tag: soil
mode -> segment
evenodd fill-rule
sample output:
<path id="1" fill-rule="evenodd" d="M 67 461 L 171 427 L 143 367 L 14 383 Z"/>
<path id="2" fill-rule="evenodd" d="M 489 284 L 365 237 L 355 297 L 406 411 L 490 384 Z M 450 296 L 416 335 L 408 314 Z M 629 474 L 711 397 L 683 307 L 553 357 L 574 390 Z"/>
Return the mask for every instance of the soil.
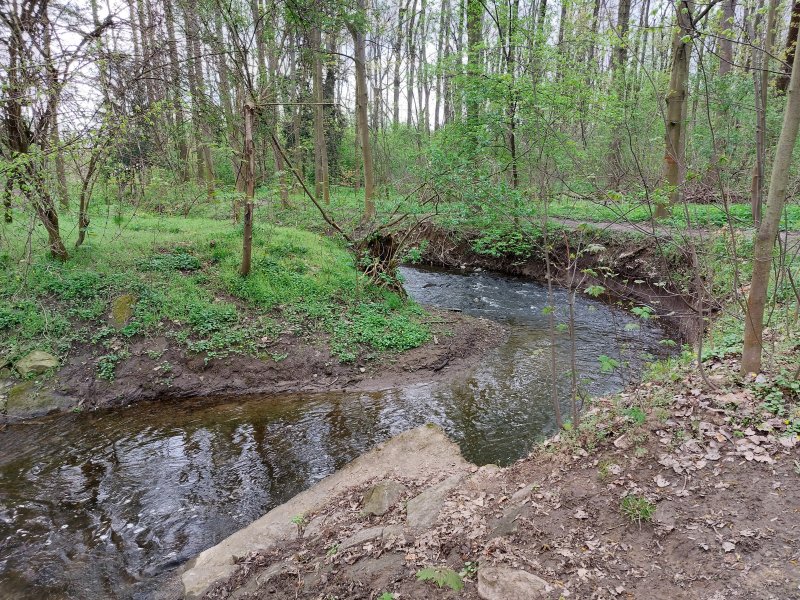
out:
<path id="1" fill-rule="evenodd" d="M 283 393 L 386 389 L 434 379 L 440 380 L 455 376 L 474 365 L 486 351 L 499 343 L 505 335 L 503 328 L 495 322 L 446 311 L 429 310 L 428 322 L 433 338 L 421 347 L 400 353 L 383 353 L 345 365 L 332 355 L 324 341 L 285 334 L 269 347 L 270 354 L 283 360 L 263 359 L 237 354 L 208 360 L 202 355 L 191 353 L 168 337 L 141 338 L 131 343 L 130 356 L 118 363 L 112 382 L 99 378 L 97 363 L 99 351 L 95 345 L 85 345 L 72 351 L 66 363 L 39 393 L 53 395 L 62 411 L 77 407 L 88 409 L 118 407 L 141 401 L 279 394 Z"/>
<path id="2" fill-rule="evenodd" d="M 599 399 L 585 417 L 594 424 L 581 433 L 553 439 L 526 458 L 507 468 L 477 467 L 445 499 L 431 527 L 411 528 L 405 517 L 409 500 L 431 483 L 400 480 L 409 492 L 384 516 L 363 515 L 362 503 L 370 484 L 341 492 L 310 518 L 327 524 L 320 531 L 244 557 L 233 574 L 207 591 L 208 599 L 303 598 L 350 599 L 407 598 L 496 598 L 480 588 L 481 570 L 499 567 L 542 583 L 542 589 L 519 589 L 510 598 L 599 598 L 790 600 L 800 598 L 800 437 L 785 431 L 781 419 L 765 418 L 750 390 L 736 382 L 736 361 L 717 361 L 712 366 L 717 389 L 704 389 L 698 375 L 686 371 L 682 380 L 669 386 L 646 384 L 617 400 Z M 423 568 L 438 568 L 440 573 L 457 573 L 464 590 L 457 592 L 417 576 Z M 625 497 L 644 501 L 649 510 L 625 514 Z M 736 424 L 742 414 L 751 414 L 760 425 L 739 430 Z M 648 406 L 644 420 L 628 417 L 624 407 Z"/>

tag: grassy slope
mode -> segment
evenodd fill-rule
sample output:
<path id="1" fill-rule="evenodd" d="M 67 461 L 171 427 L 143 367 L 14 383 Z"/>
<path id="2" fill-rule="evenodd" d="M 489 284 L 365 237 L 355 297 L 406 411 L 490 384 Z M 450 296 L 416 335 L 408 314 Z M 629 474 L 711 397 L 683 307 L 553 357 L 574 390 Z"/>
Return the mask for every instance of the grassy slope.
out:
<path id="1" fill-rule="evenodd" d="M 254 232 L 254 271 L 246 280 L 237 273 L 241 249 L 241 229 L 222 219 L 128 215 L 116 220 L 96 213 L 86 245 L 72 252 L 72 258 L 63 265 L 48 259 L 41 250 L 46 244 L 41 226 L 36 227 L 32 237 L 30 259 L 26 259 L 26 222 L 2 226 L 0 254 L 0 358 L 12 362 L 34 348 L 64 355 L 75 342 L 91 342 L 105 345 L 105 353 L 99 367 L 101 376 L 112 378 L 114 364 L 126 356 L 126 341 L 136 335 L 170 335 L 193 351 L 221 357 L 231 352 L 261 355 L 272 338 L 289 329 L 300 335 L 324 338 L 341 361 L 351 361 L 361 352 L 402 350 L 420 345 L 428 338 L 428 330 L 421 322 L 422 310 L 411 302 L 367 284 L 355 268 L 351 255 L 338 243 L 309 232 L 289 228 L 258 225 Z M 132 317 L 119 333 L 110 325 L 108 317 L 113 299 L 129 292 L 137 297 Z M 75 223 L 63 218 L 62 229 L 71 248 L 75 237 Z"/>

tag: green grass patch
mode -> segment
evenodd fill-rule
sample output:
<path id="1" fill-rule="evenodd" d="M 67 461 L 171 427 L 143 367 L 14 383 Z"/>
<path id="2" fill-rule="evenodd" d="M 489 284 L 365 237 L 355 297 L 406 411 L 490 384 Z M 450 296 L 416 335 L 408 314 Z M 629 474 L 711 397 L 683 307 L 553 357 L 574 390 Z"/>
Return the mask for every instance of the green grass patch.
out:
<path id="1" fill-rule="evenodd" d="M 403 351 L 424 343 L 430 335 L 419 305 L 371 285 L 357 270 L 350 252 L 335 240 L 292 228 L 257 224 L 254 229 L 252 273 L 245 279 L 239 275 L 243 231 L 228 221 L 212 219 L 122 214 L 122 218 L 105 218 L 95 213 L 87 242 L 79 249 L 71 249 L 76 231 L 68 216 L 62 219 L 62 227 L 72 258 L 62 265 L 45 255 L 44 233 L 38 225 L 34 231 L 33 254 L 26 260 L 27 233 L 22 219 L 2 227 L 3 239 L 10 241 L 0 260 L 0 275 L 5 283 L 0 289 L 0 358 L 12 362 L 35 348 L 63 355 L 77 342 L 101 344 L 98 374 L 111 380 L 115 365 L 125 357 L 125 346 L 134 335 L 168 335 L 192 351 L 214 357 L 240 353 L 269 357 L 268 345 L 287 327 L 330 344 L 332 352 L 343 360 L 353 360 L 363 352 Z M 129 320 L 118 329 L 109 325 L 111 302 L 124 293 L 136 297 Z"/>

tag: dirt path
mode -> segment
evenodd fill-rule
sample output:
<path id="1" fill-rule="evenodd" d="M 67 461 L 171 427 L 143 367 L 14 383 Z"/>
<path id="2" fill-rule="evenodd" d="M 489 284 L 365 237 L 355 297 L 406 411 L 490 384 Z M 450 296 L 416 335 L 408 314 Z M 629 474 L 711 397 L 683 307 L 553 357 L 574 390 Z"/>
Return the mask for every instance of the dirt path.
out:
<path id="1" fill-rule="evenodd" d="M 368 483 L 335 493 L 307 518 L 318 526 L 303 538 L 291 533 L 277 545 L 247 555 L 228 579 L 215 585 L 205 597 L 216 599 L 295 598 L 402 599 L 423 597 L 498 600 L 517 598 L 588 598 L 742 600 L 800 599 L 800 436 L 786 431 L 786 422 L 765 412 L 751 387 L 737 383 L 734 360 L 709 363 L 717 389 L 704 389 L 698 377 L 687 371 L 677 383 L 647 384 L 619 399 L 599 399 L 584 418 L 585 426 L 554 440 L 509 468 L 475 467 L 453 485 L 453 475 L 430 473 L 429 479 L 408 481 L 390 472 Z M 371 512 L 375 484 L 388 478 L 401 486 L 383 514 Z"/>

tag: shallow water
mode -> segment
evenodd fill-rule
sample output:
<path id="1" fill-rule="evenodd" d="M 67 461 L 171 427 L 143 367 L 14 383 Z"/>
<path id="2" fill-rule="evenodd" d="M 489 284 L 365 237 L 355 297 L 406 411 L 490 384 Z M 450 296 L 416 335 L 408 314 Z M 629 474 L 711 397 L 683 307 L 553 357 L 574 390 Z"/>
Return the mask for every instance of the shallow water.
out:
<path id="1" fill-rule="evenodd" d="M 460 445 L 466 458 L 480 464 L 513 462 L 555 427 L 550 392 L 548 317 L 541 311 L 548 301 L 546 288 L 528 281 L 487 273 L 457 273 L 405 268 L 406 288 L 421 303 L 453 308 L 503 322 L 509 330 L 508 340 L 487 355 L 471 373 L 446 383 L 417 385 L 382 392 L 298 395 L 219 402 L 146 403 L 115 411 L 61 415 L 9 427 L 0 433 L 0 598 L 147 598 L 171 569 L 313 484 L 376 444 L 408 428 L 430 422 L 440 424 Z M 594 394 L 611 392 L 637 376 L 643 364 L 642 354 L 660 352 L 661 329 L 600 303 L 578 297 L 576 308 L 577 365 L 586 390 Z M 569 337 L 558 332 L 559 395 L 566 403 L 569 393 Z M 628 364 L 612 373 L 600 373 L 600 354 Z M 558 290 L 554 304 L 566 307 L 566 292 Z"/>

